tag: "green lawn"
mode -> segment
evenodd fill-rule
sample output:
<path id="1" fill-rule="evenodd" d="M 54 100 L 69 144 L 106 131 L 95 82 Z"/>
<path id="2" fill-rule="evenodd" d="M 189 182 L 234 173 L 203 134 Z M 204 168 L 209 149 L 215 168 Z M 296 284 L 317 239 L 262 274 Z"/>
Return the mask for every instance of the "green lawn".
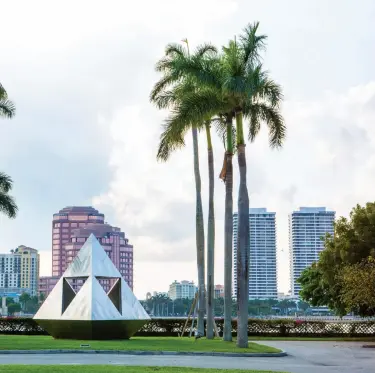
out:
<path id="1" fill-rule="evenodd" d="M 241 349 L 237 348 L 234 342 L 225 342 L 219 339 L 212 340 L 200 339 L 196 341 L 192 338 L 166 337 L 136 337 L 129 340 L 95 341 L 89 341 L 67 340 L 60 339 L 56 340 L 48 336 L 26 336 L 0 335 L 0 350 L 27 350 L 50 349 L 81 349 L 80 344 L 90 344 L 90 349 L 97 350 L 127 350 L 158 351 L 194 351 L 217 352 L 236 352 L 241 353 L 280 352 L 280 350 L 267 346 L 256 343 L 249 343 L 249 349 Z"/>
<path id="2" fill-rule="evenodd" d="M 23 365 L 0 365 L 0 372 L 13 373 L 52 373 L 50 372 L 59 373 L 156 373 L 223 373 L 277 373 L 269 371 L 237 370 L 225 370 L 192 368 L 172 367 L 154 367 L 132 366 L 128 366 L 82 365 L 75 366 L 53 365 L 31 365 L 27 366 Z"/>

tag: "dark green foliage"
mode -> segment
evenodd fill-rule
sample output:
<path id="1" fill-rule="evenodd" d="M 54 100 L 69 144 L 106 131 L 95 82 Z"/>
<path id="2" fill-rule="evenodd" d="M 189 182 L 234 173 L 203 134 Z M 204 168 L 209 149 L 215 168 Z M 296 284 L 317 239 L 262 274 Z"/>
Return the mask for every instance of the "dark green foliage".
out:
<path id="1" fill-rule="evenodd" d="M 357 264 L 370 257 L 375 257 L 375 203 L 368 203 L 363 207 L 358 205 L 351 211 L 349 219 L 343 217 L 339 218 L 335 224 L 334 236 L 327 235 L 325 239 L 325 249 L 320 255 L 319 261 L 308 268 L 303 272 L 299 280 L 302 286 L 302 290 L 300 294 L 301 298 L 308 302 L 314 306 L 327 306 L 339 315 L 344 315 L 351 311 L 355 311 L 362 316 L 373 316 L 373 309 L 365 306 L 355 310 L 351 309 L 350 305 L 343 300 L 342 294 L 341 271 L 349 265 Z"/>
<path id="2" fill-rule="evenodd" d="M 7 302 L 8 315 L 12 315 L 17 312 L 19 312 L 21 311 L 21 307 L 19 303 L 10 303 L 8 304 Z"/>

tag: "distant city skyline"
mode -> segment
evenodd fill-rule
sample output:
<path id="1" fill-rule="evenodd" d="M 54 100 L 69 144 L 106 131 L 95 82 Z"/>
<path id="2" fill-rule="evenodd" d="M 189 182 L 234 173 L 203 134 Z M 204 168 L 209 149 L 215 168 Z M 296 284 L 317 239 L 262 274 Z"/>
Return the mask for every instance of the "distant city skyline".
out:
<path id="1" fill-rule="evenodd" d="M 39 291 L 48 294 L 77 253 L 92 232 L 96 236 L 131 288 L 133 287 L 133 246 L 128 244 L 128 240 L 120 228 L 113 227 L 105 222 L 105 216 L 96 209 L 90 206 L 68 206 L 53 214 L 52 231 L 52 266 L 53 276 L 40 276 Z M 277 276 L 280 263 L 277 259 L 277 250 L 276 239 L 277 235 L 276 212 L 267 212 L 267 208 L 250 208 L 249 212 L 250 228 L 250 252 L 249 299 L 277 298 L 277 294 L 282 288 Z M 301 207 L 289 214 L 289 259 L 290 287 L 286 292 L 290 291 L 293 296 L 297 296 L 300 288 L 296 280 L 304 269 L 318 259 L 320 251 L 324 248 L 323 243 L 320 239 L 325 233 L 333 233 L 334 211 L 329 211 L 324 207 Z M 174 298 L 181 297 L 182 288 L 190 288 L 189 298 L 193 297 L 194 282 L 183 281 L 184 284 L 176 282 L 169 286 L 169 292 Z M 234 213 L 233 254 L 233 294 L 235 297 L 236 283 L 236 253 L 237 213 Z M 217 293 L 224 292 L 218 288 Z"/>

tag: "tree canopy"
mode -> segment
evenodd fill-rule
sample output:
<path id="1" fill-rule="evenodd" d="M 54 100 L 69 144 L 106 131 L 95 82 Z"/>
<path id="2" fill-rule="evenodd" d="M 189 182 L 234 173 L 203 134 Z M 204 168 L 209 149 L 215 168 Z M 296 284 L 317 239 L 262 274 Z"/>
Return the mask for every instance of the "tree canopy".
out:
<path id="1" fill-rule="evenodd" d="M 325 248 L 320 255 L 319 260 L 303 272 L 299 280 L 302 286 L 301 297 L 314 306 L 328 306 L 338 314 L 343 315 L 353 311 L 362 316 L 370 316 L 375 314 L 374 305 L 368 303 L 373 295 L 361 291 L 357 291 L 356 297 L 354 297 L 354 285 L 365 281 L 369 276 L 368 272 L 373 268 L 373 262 L 371 258 L 375 258 L 375 202 L 369 202 L 363 207 L 358 205 L 352 209 L 349 219 L 342 217 L 335 223 L 334 236 L 326 235 L 325 240 Z M 374 281 L 372 281 L 373 288 L 375 286 Z M 356 276 L 361 277 L 356 280 Z"/>
<path id="2" fill-rule="evenodd" d="M 375 315 L 375 260 L 372 256 L 367 259 L 362 261 L 361 263 L 345 266 L 341 272 L 340 281 L 342 287 L 341 290 L 341 300 L 346 306 L 348 310 L 352 310 L 357 313 L 372 316 L 370 315 Z"/>

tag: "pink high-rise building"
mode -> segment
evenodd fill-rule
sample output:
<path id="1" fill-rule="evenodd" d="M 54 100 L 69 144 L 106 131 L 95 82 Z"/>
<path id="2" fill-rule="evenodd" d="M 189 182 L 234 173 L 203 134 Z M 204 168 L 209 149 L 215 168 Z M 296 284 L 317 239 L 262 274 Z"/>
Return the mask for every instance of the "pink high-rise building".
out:
<path id="1" fill-rule="evenodd" d="M 104 214 L 102 214 L 92 207 L 83 207 L 73 206 L 64 208 L 57 213 L 53 215 L 52 232 L 52 277 L 43 277 L 40 282 L 39 291 L 49 293 L 55 284 L 57 279 L 61 277 L 67 267 L 72 261 L 91 233 L 94 234 L 125 280 L 131 289 L 133 289 L 133 246 L 129 244 L 124 232 L 119 228 L 112 226 L 104 222 Z M 106 290 L 111 285 L 103 282 L 103 286 Z M 75 288 L 79 287 L 82 283 L 73 283 Z"/>
<path id="2" fill-rule="evenodd" d="M 56 276 L 61 277 L 66 269 L 67 265 L 66 253 L 65 252 L 64 245 L 70 242 L 72 235 L 74 229 L 86 227 L 90 223 L 104 224 L 104 214 L 100 214 L 97 210 L 92 207 L 81 207 L 71 206 L 63 209 L 53 215 L 52 230 L 52 276 Z"/>

